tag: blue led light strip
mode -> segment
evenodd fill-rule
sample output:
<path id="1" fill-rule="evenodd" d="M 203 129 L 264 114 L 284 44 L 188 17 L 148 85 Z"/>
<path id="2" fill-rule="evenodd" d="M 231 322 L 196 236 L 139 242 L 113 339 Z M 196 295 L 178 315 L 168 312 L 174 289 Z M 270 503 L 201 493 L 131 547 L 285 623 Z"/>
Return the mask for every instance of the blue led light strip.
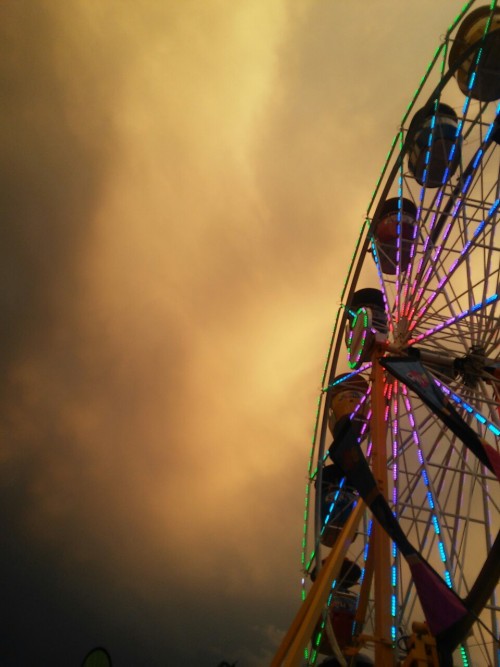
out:
<path id="1" fill-rule="evenodd" d="M 431 131 L 428 138 L 428 143 L 425 158 L 425 167 L 423 182 L 420 192 L 417 219 L 419 219 L 423 207 L 423 203 L 427 186 L 427 171 L 430 160 L 434 138 L 436 120 L 440 98 L 436 98 L 434 102 L 434 110 L 431 122 Z M 447 165 L 442 178 L 441 188 L 448 180 L 449 169 L 461 132 L 461 122 L 458 122 L 455 133 L 454 142 L 450 150 L 447 161 Z M 420 273 L 430 237 L 430 233 L 434 225 L 437 214 L 437 210 L 432 218 L 429 233 L 424 243 L 424 254 L 418 267 L 416 276 Z M 446 56 L 448 48 L 448 39 L 446 39 L 443 45 L 443 50 L 441 66 L 441 79 L 443 78 L 446 61 Z M 442 192 L 440 192 L 436 201 L 436 207 L 438 210 L 442 200 Z M 414 294 L 414 289 L 412 295 Z"/>
<path id="2" fill-rule="evenodd" d="M 397 219 L 398 223 L 397 228 L 396 257 L 396 284 L 394 309 L 396 320 L 396 324 L 399 322 L 401 314 L 400 309 L 401 271 L 402 240 L 403 228 L 402 222 L 403 200 L 403 161 L 401 161 L 398 178 L 398 206 Z M 404 142 L 403 139 L 403 132 L 400 132 L 399 138 L 400 146 L 400 153 L 403 149 Z"/>
<path id="3" fill-rule="evenodd" d="M 387 320 L 390 334 L 394 332 L 394 326 L 391 309 L 390 310 L 386 295 L 387 291 L 383 274 L 381 267 L 380 260 L 377 247 L 373 238 L 371 242 L 372 255 L 375 262 L 377 272 L 378 276 L 384 303 L 384 308 Z"/>
<path id="4" fill-rule="evenodd" d="M 473 407 L 454 393 L 445 385 L 436 379 L 434 378 L 435 384 L 452 400 L 475 418 L 477 422 L 489 429 L 495 436 L 500 437 L 500 428 L 486 418 Z"/>
<path id="5" fill-rule="evenodd" d="M 326 528 L 329 522 L 336 505 L 337 500 L 343 486 L 345 482 L 345 478 L 342 479 L 331 503 L 327 514 L 324 521 L 320 534 L 323 535 Z"/>
<path id="6" fill-rule="evenodd" d="M 370 539 L 372 531 L 373 525 L 373 521 L 371 518 L 368 523 L 367 530 L 366 540 L 363 551 L 363 564 L 361 567 L 361 573 L 359 581 L 361 587 L 362 586 L 364 579 L 366 571 L 366 564 L 368 557 L 370 545 Z M 357 623 L 358 622 L 354 621 L 353 628 L 353 636 L 357 636 L 359 628 Z"/>
<path id="7" fill-rule="evenodd" d="M 441 528 L 438 517 L 435 511 L 436 504 L 433 495 L 428 475 L 425 466 L 425 461 L 422 450 L 420 440 L 413 415 L 413 412 L 407 388 L 403 383 L 401 387 L 407 412 L 408 419 L 412 429 L 412 434 L 413 440 L 417 448 L 418 459 L 422 469 L 421 473 L 423 481 L 427 490 L 426 495 L 427 503 L 430 509 L 431 515 L 431 521 L 437 541 L 439 554 L 440 558 L 444 565 L 444 579 L 449 588 L 453 588 L 451 577 L 448 567 L 448 558 L 445 547 L 441 537 Z"/>
<path id="8" fill-rule="evenodd" d="M 398 459 L 399 424 L 398 387 L 398 382 L 394 380 L 392 406 L 393 415 L 392 432 L 393 436 L 392 443 L 392 452 L 393 468 L 392 472 L 393 486 L 393 514 L 398 519 L 397 510 L 399 500 L 398 493 L 399 478 Z M 398 624 L 397 619 L 398 606 L 397 589 L 398 556 L 396 544 L 392 541 L 391 587 L 392 585 L 391 602 L 391 615 L 392 619 L 391 632 L 392 641 L 396 641 Z"/>
<path id="9" fill-rule="evenodd" d="M 345 382 L 354 377 L 371 368 L 373 362 L 368 362 L 364 364 L 357 370 L 345 375 L 345 376 L 338 379 L 331 383 L 321 391 L 325 392 L 334 387 Z"/>

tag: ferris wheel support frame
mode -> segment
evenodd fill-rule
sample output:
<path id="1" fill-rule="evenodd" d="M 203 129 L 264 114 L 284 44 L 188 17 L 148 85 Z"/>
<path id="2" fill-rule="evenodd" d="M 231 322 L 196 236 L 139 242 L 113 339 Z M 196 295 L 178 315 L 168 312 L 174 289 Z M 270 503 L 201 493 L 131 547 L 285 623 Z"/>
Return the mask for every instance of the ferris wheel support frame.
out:
<path id="1" fill-rule="evenodd" d="M 366 508 L 364 502 L 360 499 L 349 517 L 310 590 L 300 607 L 277 651 L 270 667 L 299 667 L 302 661 L 306 647 L 310 642 L 316 626 L 321 617 L 331 591 L 333 582 L 338 575 L 342 564 Z"/>

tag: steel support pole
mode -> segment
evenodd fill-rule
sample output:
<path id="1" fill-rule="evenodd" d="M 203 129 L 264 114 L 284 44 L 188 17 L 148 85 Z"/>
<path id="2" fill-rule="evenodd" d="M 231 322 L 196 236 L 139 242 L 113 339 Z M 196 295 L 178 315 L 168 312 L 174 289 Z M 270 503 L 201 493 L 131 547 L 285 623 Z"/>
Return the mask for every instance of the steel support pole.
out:
<path id="1" fill-rule="evenodd" d="M 365 508 L 363 501 L 360 499 L 349 517 L 308 594 L 298 611 L 272 662 L 270 667 L 297 667 L 302 664 L 305 649 L 310 642 L 315 628 L 324 610 L 330 593 L 333 580 L 337 577 L 344 559 L 351 543 Z"/>
<path id="2" fill-rule="evenodd" d="M 391 547 L 390 538 L 380 525 L 375 520 L 372 532 L 371 547 L 374 551 L 374 583 L 375 605 L 375 664 L 379 667 L 393 667 L 395 660 L 391 630 L 392 626 L 391 603 L 392 588 L 391 579 Z M 378 361 L 379 356 L 383 355 L 384 347 L 378 347 L 373 357 L 372 376 L 372 415 L 370 424 L 372 443 L 372 470 L 380 491 L 387 500 L 388 496 L 387 461 L 387 425 L 385 417 L 385 398 L 384 394 L 385 380 L 385 371 Z"/>

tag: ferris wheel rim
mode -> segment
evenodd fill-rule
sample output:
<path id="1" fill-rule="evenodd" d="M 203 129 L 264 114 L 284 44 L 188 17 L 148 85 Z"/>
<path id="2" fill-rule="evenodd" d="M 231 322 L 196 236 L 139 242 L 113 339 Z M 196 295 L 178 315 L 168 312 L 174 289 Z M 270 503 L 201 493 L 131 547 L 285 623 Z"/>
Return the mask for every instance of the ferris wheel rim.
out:
<path id="1" fill-rule="evenodd" d="M 317 484 L 321 484 L 322 467 L 327 454 L 325 443 L 328 430 L 327 421 L 326 402 L 338 371 L 339 361 L 342 344 L 342 332 L 349 318 L 345 306 L 339 310 L 336 322 L 330 361 L 330 370 L 320 397 L 319 413 L 323 409 L 320 431 L 316 439 L 320 442 L 316 454 L 316 467 L 310 465 L 310 479 L 315 479 Z M 409 148 L 410 143 L 407 137 L 385 183 L 384 187 L 380 190 L 380 196 L 369 225 L 364 225 L 357 247 L 357 260 L 352 266 L 352 273 L 346 282 L 344 304 L 348 304 L 357 287 L 366 257 L 367 252 L 383 205 L 400 170 Z M 454 74 L 448 70 L 445 82 L 441 81 L 437 88 L 438 94 L 431 93 L 425 106 L 431 106 L 438 98 Z M 481 303 L 477 311 L 492 306 L 496 307 L 498 300 L 498 288 L 495 299 L 490 298 L 494 295 L 487 295 L 491 300 L 487 303 Z M 442 382 L 442 386 L 449 395 L 456 390 L 452 382 L 450 387 Z M 472 389 L 468 387 L 465 398 L 461 397 L 463 403 L 469 395 L 474 393 Z M 418 341 L 411 341 L 407 346 L 416 344 L 424 339 L 420 337 Z M 367 370 L 368 366 L 354 373 L 358 374 Z M 318 503 L 316 503 L 316 514 L 318 517 Z M 458 449 L 458 445 L 453 445 L 454 449 Z M 405 401 L 410 399 L 405 394 Z M 489 423 L 494 426 L 494 420 Z M 316 537 L 315 544 L 319 541 Z M 494 540 L 489 540 L 491 545 Z M 454 69 L 458 69 L 459 63 Z M 478 246 L 472 246 L 475 250 Z M 490 482 L 494 478 L 488 478 Z M 462 320 L 468 316 L 464 315 Z M 498 435 L 494 430 L 494 435 Z"/>

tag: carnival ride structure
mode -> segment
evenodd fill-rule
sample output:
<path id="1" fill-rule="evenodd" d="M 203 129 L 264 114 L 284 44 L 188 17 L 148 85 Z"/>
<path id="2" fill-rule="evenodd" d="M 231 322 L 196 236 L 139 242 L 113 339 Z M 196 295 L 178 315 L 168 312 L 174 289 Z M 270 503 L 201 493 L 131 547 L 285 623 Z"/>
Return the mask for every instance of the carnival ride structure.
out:
<path id="1" fill-rule="evenodd" d="M 500 239 L 498 220 L 500 204 L 500 9 L 496 2 L 480 7 L 468 1 L 444 36 L 402 119 L 369 205 L 343 288 L 325 368 L 309 462 L 302 550 L 302 604 L 274 658 L 273 665 L 355 665 L 400 666 L 500 666 L 498 581 L 500 574 L 500 341 L 499 313 Z"/>

